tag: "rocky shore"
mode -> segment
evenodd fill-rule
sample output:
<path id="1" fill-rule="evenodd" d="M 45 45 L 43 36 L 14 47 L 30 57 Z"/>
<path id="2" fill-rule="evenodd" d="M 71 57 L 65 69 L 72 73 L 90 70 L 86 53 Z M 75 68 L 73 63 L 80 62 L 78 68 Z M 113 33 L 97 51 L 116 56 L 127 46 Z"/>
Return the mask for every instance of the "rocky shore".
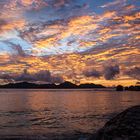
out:
<path id="1" fill-rule="evenodd" d="M 91 140 L 140 140 L 140 106 L 135 106 L 130 108 L 129 108 L 119 114 L 115 117 L 113 118 L 105 124 L 103 128 L 101 129 L 95 134 L 88 139 Z"/>

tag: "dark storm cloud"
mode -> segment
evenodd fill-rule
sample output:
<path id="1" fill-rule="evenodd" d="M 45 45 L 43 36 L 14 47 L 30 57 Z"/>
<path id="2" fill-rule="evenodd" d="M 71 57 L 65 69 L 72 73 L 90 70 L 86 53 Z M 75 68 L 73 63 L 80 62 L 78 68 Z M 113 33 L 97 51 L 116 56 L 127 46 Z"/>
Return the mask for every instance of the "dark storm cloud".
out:
<path id="1" fill-rule="evenodd" d="M 13 79 L 11 78 L 13 77 L 8 74 L 6 74 L 2 73 L 4 74 L 0 73 L 0 79 L 9 80 Z"/>
<path id="2" fill-rule="evenodd" d="M 109 64 L 111 65 L 105 66 L 102 68 L 103 69 L 99 71 L 95 70 L 87 70 L 82 73 L 87 77 L 93 77 L 98 78 L 103 77 L 107 80 L 110 80 L 115 79 L 116 76 L 120 73 L 120 69 L 118 65 L 116 64 L 117 65 L 113 65 Z"/>
<path id="3" fill-rule="evenodd" d="M 118 65 L 113 65 L 115 66 L 105 66 L 104 71 L 104 76 L 106 80 L 111 80 L 115 78 L 117 74 L 118 75 L 120 73 L 120 69 Z"/>
<path id="4" fill-rule="evenodd" d="M 64 82 L 63 78 L 59 76 L 52 76 L 51 78 L 51 82 L 54 83 L 60 83 Z"/>
<path id="5" fill-rule="evenodd" d="M 11 81 L 20 82 L 24 81 L 29 82 L 39 82 L 54 83 L 62 83 L 64 81 L 62 77 L 58 76 L 52 76 L 50 72 L 51 71 L 46 70 L 42 70 L 33 74 L 29 73 L 27 73 L 29 72 L 25 69 L 23 73 L 19 75 L 14 74 L 14 75 L 3 73 L 1 71 L 0 75 L 0 79 L 5 80 L 8 82 L 9 80 L 9 82 Z"/>
<path id="6" fill-rule="evenodd" d="M 133 67 L 135 68 L 131 68 L 131 69 L 124 72 L 124 74 L 136 79 L 140 80 L 140 67 Z"/>
<path id="7" fill-rule="evenodd" d="M 96 70 L 86 70 L 88 71 L 84 71 L 83 74 L 87 77 L 92 77 L 99 78 L 101 76 L 101 72 L 100 72 Z"/>
<path id="8" fill-rule="evenodd" d="M 50 72 L 46 70 L 45 72 L 45 70 L 37 72 L 38 73 L 33 74 L 27 73 L 29 72 L 25 69 L 23 73 L 15 78 L 15 81 L 43 81 L 47 82 L 45 81 L 50 82 L 51 80 L 51 76 Z"/>
<path id="9" fill-rule="evenodd" d="M 63 78 L 58 76 L 52 76 L 50 72 L 51 71 L 46 70 L 42 70 L 37 72 L 33 74 L 32 72 L 32 74 L 28 73 L 27 69 L 25 69 L 23 73 L 15 78 L 13 79 L 16 81 L 23 81 L 38 82 L 36 81 L 40 82 L 55 83 L 62 83 L 63 82 Z"/>
<path id="10" fill-rule="evenodd" d="M 57 82 L 61 82 L 60 78 L 61 79 L 62 78 L 57 77 L 53 77 L 49 71 L 48 70 L 44 70 L 38 71 L 38 72 L 34 74 L 28 73 L 27 69 L 25 69 L 23 73 L 19 75 L 17 75 L 11 76 L 10 74 L 0 73 L 0 79 L 7 80 L 7 81 L 12 80 L 17 82 L 21 81 L 25 81 L 29 82 L 27 81 L 34 82 L 38 82 L 36 81 L 41 82 L 46 82 L 50 83 L 54 81 Z"/>

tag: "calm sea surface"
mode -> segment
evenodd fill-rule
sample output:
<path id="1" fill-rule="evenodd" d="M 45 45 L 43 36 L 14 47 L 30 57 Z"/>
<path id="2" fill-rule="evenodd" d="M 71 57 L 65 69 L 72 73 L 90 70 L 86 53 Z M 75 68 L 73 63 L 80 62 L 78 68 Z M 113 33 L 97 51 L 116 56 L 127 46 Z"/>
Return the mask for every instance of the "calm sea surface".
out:
<path id="1" fill-rule="evenodd" d="M 78 90 L 0 90 L 0 138 L 11 137 L 37 137 L 41 139 L 47 138 L 50 140 L 54 137 L 57 138 L 57 137 L 61 139 L 60 137 L 70 136 L 78 134 L 93 133 L 104 125 L 104 123 L 117 113 L 131 106 L 136 105 L 140 105 L 140 92 L 132 92 L 130 91 L 124 92 L 108 91 Z"/>

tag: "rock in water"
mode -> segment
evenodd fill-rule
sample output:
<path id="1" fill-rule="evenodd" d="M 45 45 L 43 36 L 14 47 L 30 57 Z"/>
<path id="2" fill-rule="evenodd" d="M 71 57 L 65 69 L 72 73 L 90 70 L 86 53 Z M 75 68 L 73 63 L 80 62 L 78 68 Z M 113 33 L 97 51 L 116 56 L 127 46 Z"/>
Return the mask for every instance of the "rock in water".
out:
<path id="1" fill-rule="evenodd" d="M 95 135 L 89 140 L 140 140 L 140 106 L 136 106 L 129 108 L 121 113 L 119 114 L 115 117 L 106 123 L 104 127 L 100 130 L 98 131 L 96 135 Z"/>

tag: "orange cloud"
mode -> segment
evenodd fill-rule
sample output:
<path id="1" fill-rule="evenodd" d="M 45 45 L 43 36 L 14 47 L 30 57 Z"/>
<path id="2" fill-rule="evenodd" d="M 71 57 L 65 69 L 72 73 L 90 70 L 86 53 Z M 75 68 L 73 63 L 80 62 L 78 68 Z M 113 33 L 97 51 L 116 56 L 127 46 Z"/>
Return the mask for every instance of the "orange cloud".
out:
<path id="1" fill-rule="evenodd" d="M 124 83 L 125 85 L 135 83 L 136 79 L 130 77 L 122 74 L 124 70 L 131 68 L 135 66 L 139 67 L 140 65 L 139 61 L 140 57 L 139 40 L 140 39 L 139 32 L 139 28 L 138 21 L 140 14 L 139 12 L 134 12 L 134 6 L 129 6 L 125 7 L 125 14 L 124 11 L 108 11 L 100 15 L 92 14 L 94 15 L 86 15 L 82 16 L 72 17 L 65 21 L 63 20 L 48 23 L 32 24 L 30 25 L 24 16 L 25 8 L 31 8 L 33 3 L 37 9 L 48 5 L 44 5 L 42 0 L 20 0 L 21 6 L 21 10 L 17 5 L 17 1 L 13 1 L 4 7 L 9 8 L 10 12 L 2 12 L 1 18 L 6 22 L 0 24 L 0 29 L 1 33 L 9 31 L 15 29 L 19 31 L 19 35 L 30 44 L 31 44 L 31 48 L 27 49 L 24 56 L 18 54 L 15 56 L 10 52 L 11 54 L 4 53 L 0 54 L 0 72 L 3 72 L 14 75 L 23 73 L 24 69 L 28 69 L 29 73 L 33 74 L 39 71 L 44 70 L 49 70 L 52 75 L 58 75 L 62 76 L 64 80 L 82 82 L 80 83 L 89 82 L 98 83 L 107 85 L 120 83 Z M 102 75 L 98 79 L 93 77 L 87 77 L 82 73 L 86 69 L 90 70 L 94 69 L 102 72 L 103 65 L 113 63 L 117 63 L 120 67 L 121 71 L 118 77 L 116 77 L 116 80 L 107 81 Z M 62 6 L 66 0 L 60 0 L 60 2 L 54 6 Z M 60 55 L 60 46 L 64 46 L 64 52 Z M 45 49 L 55 51 L 57 52 L 50 54 Z M 70 49 L 75 51 L 69 51 L 69 47 Z"/>
<path id="2" fill-rule="evenodd" d="M 22 20 L 20 20 L 8 22 L 0 27 L 2 31 L 6 31 L 16 29 L 20 30 L 23 29 L 24 25 L 25 27 L 26 22 L 23 18 Z"/>
<path id="3" fill-rule="evenodd" d="M 51 37 L 53 38 L 43 39 L 45 40 L 40 40 L 35 43 L 35 47 L 40 48 L 44 48 L 55 47 L 57 43 L 57 39 L 54 37 L 55 38 Z"/>

